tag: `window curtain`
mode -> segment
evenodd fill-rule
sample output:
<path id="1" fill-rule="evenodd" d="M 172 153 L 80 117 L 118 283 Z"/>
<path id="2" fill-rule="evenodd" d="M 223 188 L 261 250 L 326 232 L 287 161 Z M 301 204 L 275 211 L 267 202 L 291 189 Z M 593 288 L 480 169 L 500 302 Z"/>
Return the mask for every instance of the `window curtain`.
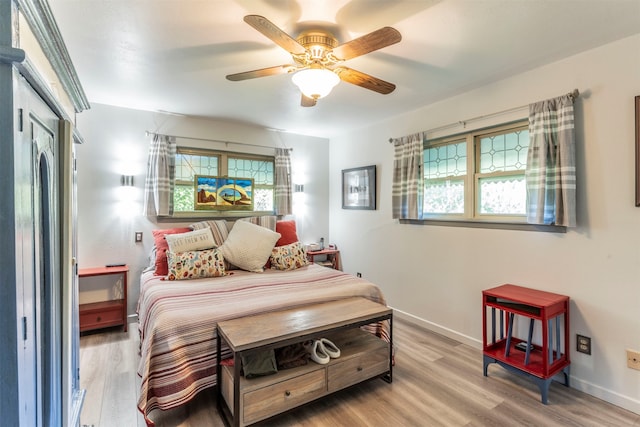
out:
<path id="1" fill-rule="evenodd" d="M 416 134 L 394 139 L 393 141 L 395 149 L 393 174 L 392 197 L 392 213 L 394 219 L 419 219 L 422 217 L 423 205 L 422 201 L 423 195 L 423 175 L 422 171 L 423 163 L 423 133 L 416 133 Z"/>
<path id="2" fill-rule="evenodd" d="M 292 213 L 292 195 L 290 150 L 285 148 L 277 148 L 275 156 L 275 203 L 274 210 L 276 215 L 288 215 Z"/>
<path id="3" fill-rule="evenodd" d="M 175 138 L 164 135 L 154 134 L 150 145 L 145 186 L 145 192 L 143 214 L 147 216 L 164 216 L 173 214 L 173 196 L 175 177 L 175 167 L 176 149 Z"/>
<path id="4" fill-rule="evenodd" d="M 535 103 L 529 106 L 529 126 L 530 142 L 525 173 L 527 192 L 527 222 L 534 224 L 551 224 L 569 227 L 576 227 L 576 200 L 575 137 L 573 95 L 569 94 L 560 97 Z"/>

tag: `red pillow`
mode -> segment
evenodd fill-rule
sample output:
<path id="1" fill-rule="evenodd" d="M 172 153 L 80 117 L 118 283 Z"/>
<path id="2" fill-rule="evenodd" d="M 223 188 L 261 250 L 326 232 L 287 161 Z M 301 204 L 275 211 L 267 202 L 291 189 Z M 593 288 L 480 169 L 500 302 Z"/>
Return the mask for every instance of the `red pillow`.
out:
<path id="1" fill-rule="evenodd" d="M 281 238 L 277 241 L 275 246 L 283 246 L 291 244 L 299 241 L 296 231 L 296 224 L 294 220 L 281 220 L 276 222 L 276 232 L 281 234 Z"/>
<path id="2" fill-rule="evenodd" d="M 168 249 L 168 244 L 165 238 L 165 234 L 179 234 L 194 231 L 190 228 L 175 228 L 171 229 L 166 229 L 152 230 L 155 242 L 156 250 L 155 270 L 154 275 L 166 276 L 168 273 L 168 262 L 166 253 Z"/>

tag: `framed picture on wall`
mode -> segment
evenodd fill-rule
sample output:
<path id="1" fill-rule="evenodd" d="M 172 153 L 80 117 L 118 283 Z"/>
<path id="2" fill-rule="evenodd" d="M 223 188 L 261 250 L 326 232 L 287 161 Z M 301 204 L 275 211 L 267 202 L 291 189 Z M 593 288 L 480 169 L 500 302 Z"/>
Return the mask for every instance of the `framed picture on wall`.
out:
<path id="1" fill-rule="evenodd" d="M 368 166 L 342 170 L 342 209 L 351 209 L 376 210 L 376 165 Z"/>

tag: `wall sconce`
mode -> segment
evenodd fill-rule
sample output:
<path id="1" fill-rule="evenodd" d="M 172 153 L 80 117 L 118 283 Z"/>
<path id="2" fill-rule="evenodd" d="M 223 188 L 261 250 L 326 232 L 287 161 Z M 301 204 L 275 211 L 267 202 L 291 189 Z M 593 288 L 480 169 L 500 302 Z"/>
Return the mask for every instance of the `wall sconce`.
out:
<path id="1" fill-rule="evenodd" d="M 121 185 L 127 187 L 133 187 L 134 185 L 134 176 L 132 175 L 122 175 L 121 178 Z"/>
<path id="2" fill-rule="evenodd" d="M 295 184 L 294 187 L 294 192 L 296 193 L 300 193 L 304 192 L 304 185 L 302 184 Z"/>

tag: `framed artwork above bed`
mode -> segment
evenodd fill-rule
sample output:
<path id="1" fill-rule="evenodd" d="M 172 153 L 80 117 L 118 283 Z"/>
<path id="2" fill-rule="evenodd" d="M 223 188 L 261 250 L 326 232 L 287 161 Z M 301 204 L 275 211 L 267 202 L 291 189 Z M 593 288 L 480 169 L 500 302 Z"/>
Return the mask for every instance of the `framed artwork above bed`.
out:
<path id="1" fill-rule="evenodd" d="M 196 210 L 253 210 L 253 193 L 254 181 L 250 178 L 233 178 L 217 176 L 199 175 L 194 176 L 195 196 L 194 206 Z"/>

